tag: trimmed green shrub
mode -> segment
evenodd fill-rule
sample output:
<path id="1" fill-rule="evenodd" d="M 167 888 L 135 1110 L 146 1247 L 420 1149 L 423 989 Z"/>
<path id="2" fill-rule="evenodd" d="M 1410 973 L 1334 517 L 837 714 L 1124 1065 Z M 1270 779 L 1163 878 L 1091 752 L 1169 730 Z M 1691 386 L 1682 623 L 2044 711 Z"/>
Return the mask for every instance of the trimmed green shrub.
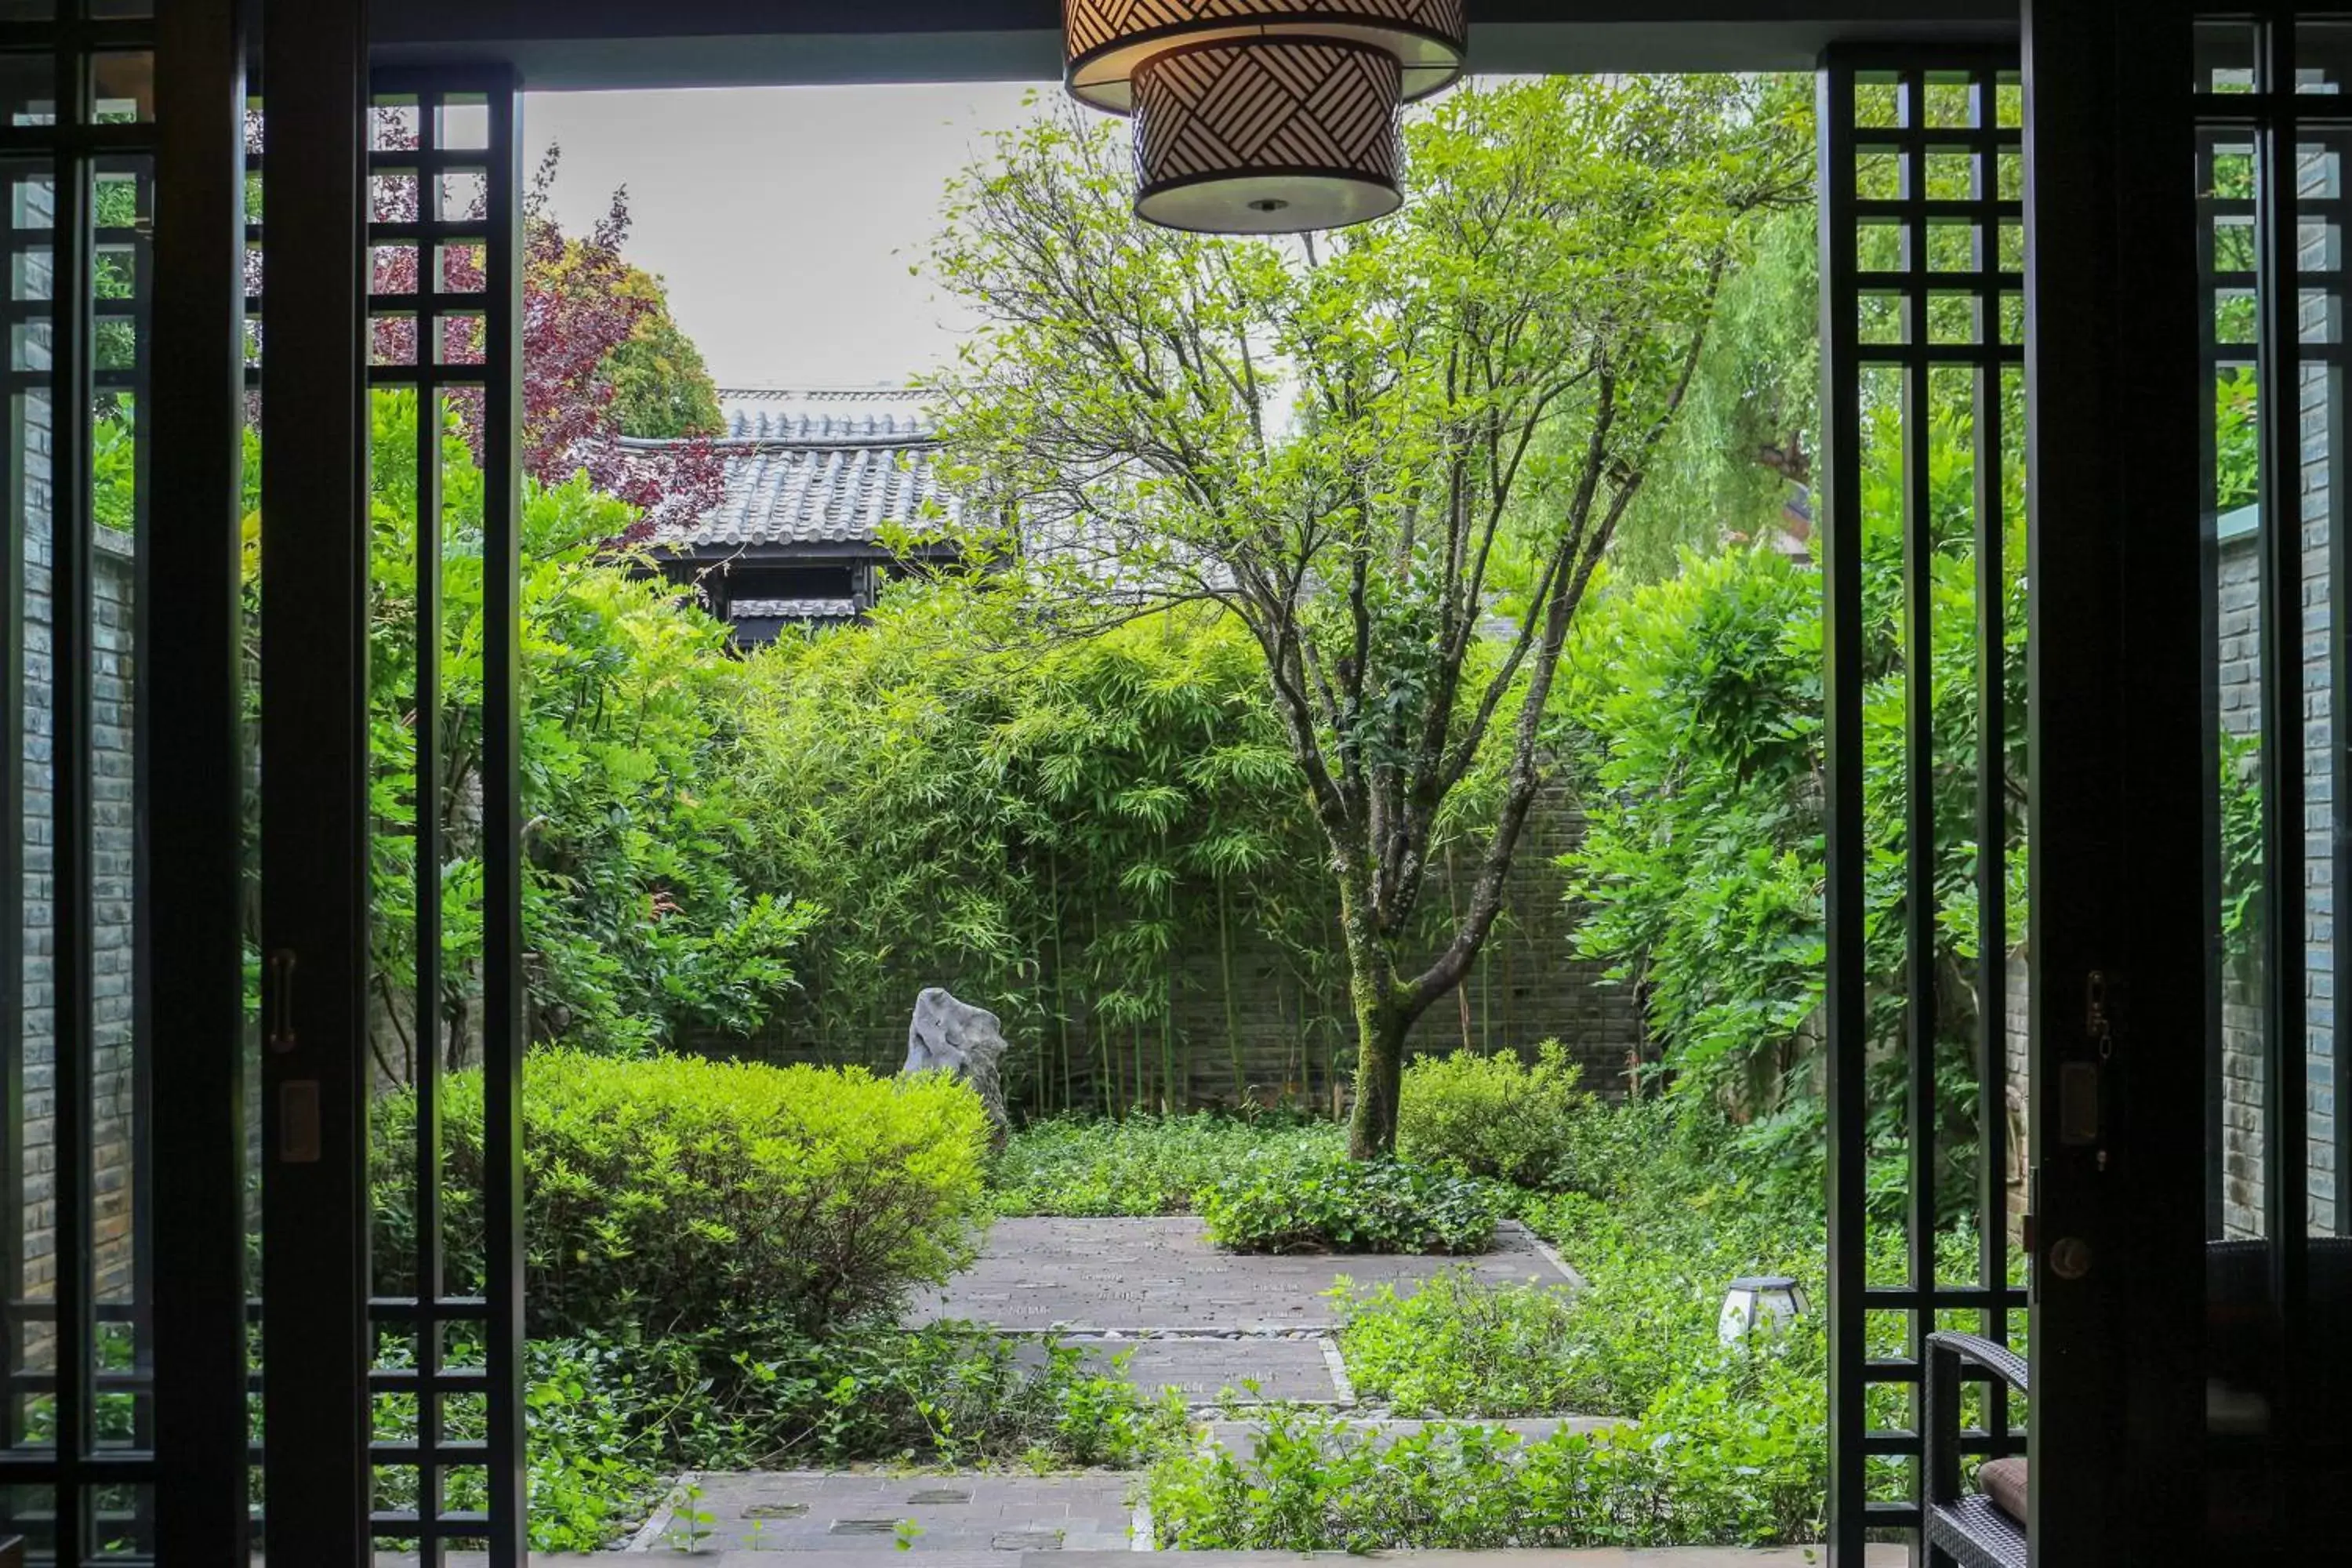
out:
<path id="1" fill-rule="evenodd" d="M 1278 1157 L 1329 1157 L 1344 1152 L 1345 1130 L 1328 1121 L 1285 1122 L 1270 1116 L 1248 1120 L 1203 1113 L 1170 1117 L 1135 1116 L 1123 1121 L 1072 1117 L 1034 1121 L 1013 1135 L 991 1165 L 992 1203 L 996 1214 L 1080 1216 L 1172 1215 L 1192 1212 L 1199 1191 L 1263 1152 Z"/>
<path id="2" fill-rule="evenodd" d="M 1217 1178 L 1199 1194 L 1199 1208 L 1213 1241 L 1234 1250 L 1251 1252 L 1470 1253 L 1483 1251 L 1491 1243 L 1497 1218 L 1494 1202 L 1480 1183 L 1394 1160 L 1352 1162 L 1340 1155 L 1261 1154 Z"/>
<path id="3" fill-rule="evenodd" d="M 673 1056 L 627 1061 L 553 1048 L 529 1058 L 523 1098 L 528 1304 L 535 1335 L 643 1331 L 648 1338 L 773 1316 L 814 1337 L 845 1321 L 894 1311 L 913 1286 L 940 1283 L 975 1257 L 984 1206 L 985 1114 L 970 1089 L 938 1075 L 880 1080 L 862 1070 L 719 1062 Z M 482 1086 L 478 1073 L 458 1073 L 443 1084 L 450 1279 L 479 1278 Z M 408 1168 L 416 1107 L 405 1091 L 377 1102 L 374 1168 L 380 1289 L 406 1294 L 415 1285 L 403 1272 L 415 1247 Z"/>
<path id="4" fill-rule="evenodd" d="M 1593 1109 L 1594 1098 L 1580 1088 L 1581 1069 L 1558 1040 L 1547 1040 L 1531 1065 L 1513 1054 L 1485 1054 L 1467 1049 L 1415 1058 L 1406 1068 L 1399 1115 L 1398 1151 L 1404 1158 L 1465 1175 L 1488 1178 L 1529 1187 L 1560 1187 L 1573 1182 L 1573 1149 L 1579 1123 Z"/>

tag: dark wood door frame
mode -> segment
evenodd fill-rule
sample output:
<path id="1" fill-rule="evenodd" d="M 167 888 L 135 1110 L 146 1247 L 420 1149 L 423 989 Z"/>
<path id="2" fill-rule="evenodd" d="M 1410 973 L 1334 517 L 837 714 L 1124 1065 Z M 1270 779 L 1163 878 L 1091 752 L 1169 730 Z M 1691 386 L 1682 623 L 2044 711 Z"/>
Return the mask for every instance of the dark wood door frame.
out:
<path id="1" fill-rule="evenodd" d="M 261 840 L 265 1040 L 261 1089 L 263 1377 L 268 1495 L 264 1541 L 269 1556 L 325 1568 L 363 1568 L 372 1559 L 367 1524 L 371 1499 L 366 1165 L 370 837 L 367 726 L 368 422 L 362 329 L 367 303 L 362 238 L 367 91 L 364 0 L 266 0 L 263 16 L 267 215 L 268 350 L 261 372 L 263 533 Z"/>
<path id="2" fill-rule="evenodd" d="M 2034 1078 L 2041 1098 L 2099 1053 L 2084 1026 L 2082 984 L 2092 971 L 2129 977 L 2131 1026 L 2104 1071 L 2104 1146 L 2071 1145 L 2037 1103 L 2040 1240 L 2081 1239 L 2092 1264 L 2079 1279 L 2038 1273 L 2034 1442 L 2044 1470 L 2068 1479 L 2036 1490 L 2037 1531 L 2053 1563 L 2156 1563 L 2192 1531 L 2197 1320 L 2200 1163 L 2161 1153 L 2200 1146 L 2202 1079 L 2194 1048 L 2168 1048 L 2164 1021 L 2202 1016 L 2193 856 L 2145 850 L 2197 842 L 2199 764 L 2194 692 L 2195 531 L 2160 526 L 2193 508 L 2196 487 L 2186 29 L 2152 25 L 2185 14 L 2169 0 L 2033 0 L 2025 20 L 2033 330 L 2034 856 Z M 273 310 L 265 400 L 277 413 L 264 484 L 308 525 L 273 533 L 271 578 L 307 589 L 270 597 L 270 634 L 312 652 L 267 688 L 271 710 L 349 720 L 278 737 L 265 768 L 265 833 L 287 865 L 364 867 L 364 742 L 352 694 L 364 689 L 360 195 L 367 23 L 361 0 L 271 0 L 265 28 L 274 154 L 268 176 L 274 267 L 306 280 Z M 364 1209 L 358 1172 L 365 910 L 351 878 L 323 875 L 312 886 L 271 885 L 267 927 L 300 938 L 292 1048 L 274 1059 L 266 1087 L 267 1159 L 301 1148 L 314 1091 L 322 1160 L 274 1184 L 267 1281 L 271 1315 L 299 1320 L 271 1344 L 286 1417 L 269 1421 L 270 1460 L 307 1484 L 271 1487 L 274 1523 L 330 1545 L 309 1561 L 353 1568 L 363 1559 L 366 1475 Z M 606 81 L 623 51 L 687 73 L 705 68 L 743 32 L 784 37 L 766 71 L 908 77 L 950 74 L 938 36 L 958 34 L 965 58 L 1050 71 L 1051 0 L 868 6 L 853 24 L 828 7 L 703 0 L 671 5 L 415 0 L 375 17 L 383 57 L 509 58 L 533 86 Z M 2000 4 L 1571 5 L 1494 0 L 1477 35 L 1482 64 L 1730 64 L 1658 29 L 1712 21 L 1758 66 L 1805 65 L 1830 37 L 1937 36 L 1975 42 L 2010 29 L 2014 12 Z M 209 383 L 243 346 L 217 341 L 208 360 L 191 328 L 161 393 Z M 164 136 L 192 138 L 187 179 L 223 159 L 216 95 Z M 703 43 L 650 54 L 642 37 L 653 16 Z M 1544 23 L 1572 12 L 1584 32 Z"/>
<path id="3" fill-rule="evenodd" d="M 2201 1533 L 2203 1017 L 2202 743 L 2199 668 L 2198 379 L 2189 8 L 2171 0 L 2030 0 L 2027 21 L 2031 475 L 2032 998 L 2034 1281 L 2032 1439 L 2045 1477 L 2032 1493 L 2036 1553 L 2049 1563 L 2174 1563 Z M 2104 975 L 2113 1047 L 2088 1012 L 2093 974 Z M 2095 1136 L 2071 1131 L 2062 1103 L 2068 1109 L 2097 1121 Z"/>

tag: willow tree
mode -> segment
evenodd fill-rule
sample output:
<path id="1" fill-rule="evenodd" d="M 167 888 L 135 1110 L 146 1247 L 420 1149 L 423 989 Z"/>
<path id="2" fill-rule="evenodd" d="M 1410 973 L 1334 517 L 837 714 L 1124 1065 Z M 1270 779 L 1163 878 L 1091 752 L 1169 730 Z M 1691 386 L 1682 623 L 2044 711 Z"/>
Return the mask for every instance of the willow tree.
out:
<path id="1" fill-rule="evenodd" d="M 1570 624 L 1688 391 L 1725 277 L 1738 265 L 1759 215 L 1802 197 L 1811 140 L 1801 100 L 1767 82 L 1698 78 L 1522 81 L 1459 91 L 1407 125 L 1410 204 L 1381 223 L 1299 243 L 1216 239 L 1158 231 L 1131 218 L 1124 131 L 1065 113 L 1004 134 L 952 187 L 932 269 L 982 323 L 936 389 L 947 441 L 992 533 L 968 537 L 969 557 L 1026 586 L 1023 604 L 1075 628 L 1187 598 L 1223 604 L 1255 638 L 1287 745 L 1333 871 L 1359 1037 L 1352 1151 L 1366 1158 L 1393 1146 L 1404 1041 L 1413 1022 L 1462 982 L 1496 924 L 1521 832 L 1551 770 L 1545 718 Z M 1475 865 L 1468 895 L 1436 942 L 1413 943 L 1414 913 L 1449 843 Z"/>

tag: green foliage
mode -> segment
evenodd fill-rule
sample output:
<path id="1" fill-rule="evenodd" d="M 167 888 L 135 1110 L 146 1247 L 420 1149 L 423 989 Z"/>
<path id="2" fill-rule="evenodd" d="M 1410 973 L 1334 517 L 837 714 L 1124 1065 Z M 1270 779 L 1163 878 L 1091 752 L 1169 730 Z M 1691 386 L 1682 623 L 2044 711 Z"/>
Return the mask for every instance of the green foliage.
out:
<path id="1" fill-rule="evenodd" d="M 1506 1428 L 1436 1424 L 1411 1435 L 1374 1434 L 1329 1415 L 1276 1411 L 1245 1457 L 1223 1447 L 1167 1458 L 1150 1473 L 1147 1493 L 1162 1545 L 1188 1550 L 1349 1551 L 1782 1544 L 1818 1539 L 1825 1495 L 1824 1401 L 1819 1379 L 1762 1359 L 1744 1389 L 1695 1378 L 1661 1402 L 1642 1426 L 1525 1442 Z"/>
<path id="2" fill-rule="evenodd" d="M 660 1495 L 664 1458 L 651 1415 L 653 1400 L 626 1357 L 605 1342 L 593 1340 L 530 1342 L 527 1346 L 525 1405 L 528 1434 L 530 1546 L 539 1552 L 587 1552 L 605 1549 L 625 1525 L 643 1517 Z M 416 1442 L 418 1405 L 415 1397 L 380 1393 L 373 1397 L 373 1436 L 378 1442 Z M 375 1510 L 411 1510 L 416 1506 L 416 1471 L 412 1467 L 383 1466 L 373 1470 Z M 464 1466 L 447 1472 L 443 1506 L 458 1510 L 485 1510 L 488 1501 L 486 1471 Z M 443 1405 L 443 1435 L 448 1440 L 479 1442 L 487 1436 L 483 1403 L 454 1398 Z M 414 1346 L 406 1338 L 388 1335 L 380 1346 L 375 1364 L 385 1371 L 414 1366 Z M 450 1365 L 480 1365 L 478 1346 L 452 1345 Z"/>
<path id="3" fill-rule="evenodd" d="M 1718 1099 L 1744 1125 L 1738 1135 L 1795 1192 L 1819 1191 L 1822 1113 L 1811 1022 L 1821 1005 L 1825 968 L 1822 600 L 1819 573 L 1768 550 L 1686 560 L 1675 579 L 1610 593 L 1580 627 L 1567 715 L 1580 735 L 1591 826 L 1585 844 L 1565 859 L 1592 914 L 1578 936 L 1580 952 L 1612 962 L 1613 979 L 1642 986 L 1664 1066 L 1677 1091 Z M 1866 942 L 1872 1037 L 1892 1047 L 1904 1030 L 1908 807 L 1903 745 L 1910 681 L 1926 680 L 1933 733 L 1934 919 L 1943 1188 L 1950 1209 L 1966 1204 L 1973 1157 L 1975 985 L 1981 935 L 1976 929 L 1977 647 L 1970 426 L 1965 408 L 1937 410 L 1928 442 L 1930 647 L 1924 669 L 1905 666 L 1897 409 L 1889 404 L 1865 409 L 1864 719 Z M 2011 930 L 1990 938 L 2005 948 L 2024 928 L 2025 601 L 2021 459 L 2011 463 L 2000 677 L 2007 689 L 2004 821 Z M 1874 1101 L 1873 1136 L 1881 1169 L 1894 1181 L 1903 1100 L 1892 1083 Z M 1895 1071 L 1896 1053 L 1877 1051 L 1883 1072 Z"/>
<path id="4" fill-rule="evenodd" d="M 1172 1215 L 1191 1212 L 1202 1189 L 1239 1171 L 1262 1152 L 1279 1160 L 1337 1156 L 1345 1147 L 1340 1130 L 1328 1123 L 1266 1118 L 1246 1121 L 1204 1113 L 1165 1117 L 1139 1116 L 1121 1121 L 1066 1116 L 1032 1123 L 1014 1133 L 992 1164 L 992 1203 L 996 1214 L 1087 1216 Z"/>
<path id="5" fill-rule="evenodd" d="M 772 1466 L 835 1465 L 891 1458 L 972 1465 L 1016 1461 L 1036 1468 L 1136 1468 L 1184 1443 L 1190 1426 L 1181 1398 L 1147 1395 L 1124 1380 L 1125 1354 L 1107 1365 L 1050 1335 L 1028 1356 L 1014 1338 L 967 1324 L 936 1324 L 910 1331 L 872 1330 L 817 1342 L 781 1334 L 736 1355 L 735 1415 L 703 1442 L 698 1468 L 752 1461 Z"/>
<path id="6" fill-rule="evenodd" d="M 1819 1003 L 1825 956 L 1821 909 L 1819 577 L 1769 552 L 1686 559 L 1678 577 L 1608 596 L 1593 607 L 1580 654 L 1571 711 L 1591 741 L 1587 761 L 1587 840 L 1566 861 L 1591 913 L 1577 938 L 1580 952 L 1614 962 L 1613 979 L 1644 986 L 1650 1026 L 1683 1082 L 1714 1090 L 1748 1068 L 1749 1056 L 1794 1042 Z"/>
<path id="7" fill-rule="evenodd" d="M 1391 1285 L 1355 1293 L 1344 1279 L 1339 1292 L 1345 1321 L 1339 1339 L 1352 1386 L 1359 1398 L 1391 1407 L 1397 1415 L 1424 1417 L 1540 1415 L 1583 1409 L 1571 1347 L 1580 1317 L 1566 1290 L 1559 1285 L 1496 1286 L 1468 1268 L 1449 1270 L 1402 1296 Z"/>
<path id="8" fill-rule="evenodd" d="M 1591 1111 L 1579 1131 L 1580 1176 L 1591 1191 L 1521 1196 L 1520 1217 L 1556 1242 L 1587 1281 L 1580 1289 L 1483 1284 L 1464 1271 L 1442 1277 L 1411 1298 L 1385 1289 L 1343 1294 L 1342 1347 L 1359 1395 L 1444 1421 L 1409 1437 L 1374 1436 L 1324 1416 L 1283 1413 L 1245 1452 L 1219 1450 L 1173 1457 L 1154 1468 L 1148 1492 L 1162 1544 L 1190 1549 L 1335 1550 L 1782 1545 L 1819 1539 L 1827 1484 L 1824 1315 L 1817 1310 L 1788 1330 L 1723 1345 L 1716 1325 L 1726 1286 L 1745 1273 L 1789 1272 L 1822 1303 L 1825 1244 L 1817 1205 L 1781 1203 L 1739 1178 L 1717 1111 L 1692 1102 L 1654 1100 Z M 1622 1427 L 1528 1442 L 1476 1420 L 1572 1413 L 1627 1418 Z M 1900 1237 L 1885 1234 L 1872 1262 L 1874 1281 L 1902 1277 Z M 1945 1278 L 1962 1278 L 1968 1237 L 1946 1237 Z M 1898 1352 L 1881 1331 L 1872 1353 Z"/>
<path id="9" fill-rule="evenodd" d="M 1474 1253 L 1490 1245 L 1497 1219 L 1494 1200 L 1481 1184 L 1396 1160 L 1354 1161 L 1321 1153 L 1268 1151 L 1220 1175 L 1197 1194 L 1197 1204 L 1211 1238 L 1221 1246 L 1245 1252 Z"/>
<path id="10" fill-rule="evenodd" d="M 940 984 L 998 1012 L 1016 1049 L 1005 1065 L 1014 1099 L 1043 1107 L 1184 1106 L 1193 1096 L 1193 1062 L 1237 1104 L 1244 1099 L 1234 953 L 1273 948 L 1290 972 L 1277 984 L 1316 997 L 1325 1018 L 1338 1003 L 1325 907 L 1328 887 L 1265 691 L 1262 658 L 1236 621 L 1211 611 L 1174 611 L 1080 639 L 1038 638 L 1008 624 L 992 595 L 950 585 L 895 593 L 867 626 L 783 640 L 743 663 L 735 779 L 760 833 L 747 863 L 759 885 L 786 888 L 828 912 L 793 961 L 806 990 L 785 1007 L 779 1032 L 789 1044 L 847 1060 L 903 1029 L 908 1004 L 921 986 Z M 1223 1037 L 1179 1037 L 1171 1020 L 1181 952 L 1208 947 L 1225 1003 Z M 1317 1045 L 1299 1005 L 1301 1069 Z"/>
<path id="11" fill-rule="evenodd" d="M 523 1097 L 526 1247 L 533 1332 L 562 1335 L 647 1327 L 656 1335 L 721 1328 L 750 1312 L 774 1317 L 809 1336 L 894 1309 L 914 1285 L 940 1283 L 974 1257 L 982 1209 L 985 1117 L 970 1089 L 937 1075 L 878 1081 L 859 1069 L 782 1068 L 674 1057 L 626 1061 L 551 1048 L 531 1056 Z M 446 1227 L 452 1278 L 479 1279 L 482 1079 L 469 1072 L 444 1080 L 442 1098 L 447 1166 Z M 373 1179 L 383 1291 L 414 1293 L 402 1270 L 413 1249 L 409 1152 L 414 1148 L 415 1099 L 404 1091 L 378 1102 Z"/>
<path id="12" fill-rule="evenodd" d="M 1572 1179 L 1572 1152 L 1577 1125 L 1591 1109 L 1594 1099 L 1580 1088 L 1581 1070 L 1559 1041 L 1544 1041 L 1533 1065 L 1507 1054 L 1490 1055 L 1462 1049 L 1446 1056 L 1423 1056 L 1407 1064 L 1399 1123 L 1399 1153 L 1424 1165 L 1530 1187 L 1566 1184 Z"/>
<path id="13" fill-rule="evenodd" d="M 1648 480 L 1620 526 L 1610 565 L 1621 581 L 1652 581 L 1675 574 L 1685 551 L 1706 555 L 1767 539 L 1789 527 L 1787 508 L 1815 478 L 1811 445 L 1818 424 L 1820 297 L 1817 285 L 1818 212 L 1809 203 L 1770 216 L 1756 225 L 1739 267 L 1726 277 L 1708 339 L 1683 407 L 1653 464 Z"/>
<path id="14" fill-rule="evenodd" d="M 2220 923 L 2229 958 L 2238 964 L 2258 963 L 2262 946 L 2265 838 L 2260 765 L 2261 738 L 2225 733 L 2220 737 L 2220 773 L 2218 784 L 2221 877 Z"/>
<path id="15" fill-rule="evenodd" d="M 816 913 L 782 893 L 752 891 L 739 871 L 757 832 L 727 765 L 740 666 L 728 655 L 725 629 L 613 553 L 636 513 L 577 477 L 558 488 L 526 483 L 522 516 L 522 800 L 525 821 L 524 920 L 533 956 L 526 973 L 534 1034 L 612 1051 L 645 1052 L 690 1026 L 742 1032 L 756 1026 L 794 982 L 789 958 Z M 418 697 L 415 396 L 394 391 L 374 397 L 369 633 L 374 917 L 371 931 L 381 1023 L 373 1041 L 382 1077 L 401 1083 L 414 1075 Z M 443 430 L 442 638 L 437 651 L 439 776 L 423 804 L 439 818 L 442 984 L 434 1005 L 450 1065 L 461 1064 L 478 1025 L 484 868 L 478 787 L 483 751 L 482 480 L 452 413 Z"/>
<path id="16" fill-rule="evenodd" d="M 2215 511 L 2226 513 L 2259 502 L 2262 469 L 2261 430 L 2258 404 L 2259 384 L 2252 366 L 2241 366 L 2217 374 L 2215 399 Z"/>
<path id="17" fill-rule="evenodd" d="M 625 437 L 654 439 L 723 434 L 724 422 L 716 386 L 698 347 L 671 316 L 664 279 L 629 267 L 622 292 L 648 299 L 652 304 L 625 342 L 608 356 L 604 369 L 614 388 L 612 412 Z"/>

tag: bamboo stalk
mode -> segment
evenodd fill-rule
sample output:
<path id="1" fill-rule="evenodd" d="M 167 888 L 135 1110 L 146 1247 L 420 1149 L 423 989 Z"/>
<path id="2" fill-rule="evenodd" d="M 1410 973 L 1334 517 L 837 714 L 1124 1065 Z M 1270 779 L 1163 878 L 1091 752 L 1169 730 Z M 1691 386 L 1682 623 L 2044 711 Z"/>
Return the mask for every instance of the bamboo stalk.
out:
<path id="1" fill-rule="evenodd" d="M 1173 1018 L 1176 992 L 1176 955 L 1172 942 L 1167 951 L 1163 981 L 1163 1003 L 1161 1021 L 1161 1085 L 1160 1108 L 1163 1117 L 1182 1102 L 1186 1093 L 1177 1086 Z"/>
<path id="2" fill-rule="evenodd" d="M 1048 858 L 1052 909 L 1053 961 L 1054 966 L 1053 994 L 1056 1022 L 1061 1073 L 1061 1110 L 1066 1111 L 1075 1108 L 1068 1012 L 1064 976 L 1063 920 L 1064 914 L 1057 853 L 1049 850 Z"/>
<path id="3" fill-rule="evenodd" d="M 1234 1079 L 1235 1107 L 1239 1109 L 1249 1095 L 1238 1030 L 1233 972 L 1233 948 L 1230 929 L 1228 884 L 1222 869 L 1216 874 L 1219 927 L 1220 967 L 1228 1049 Z"/>

